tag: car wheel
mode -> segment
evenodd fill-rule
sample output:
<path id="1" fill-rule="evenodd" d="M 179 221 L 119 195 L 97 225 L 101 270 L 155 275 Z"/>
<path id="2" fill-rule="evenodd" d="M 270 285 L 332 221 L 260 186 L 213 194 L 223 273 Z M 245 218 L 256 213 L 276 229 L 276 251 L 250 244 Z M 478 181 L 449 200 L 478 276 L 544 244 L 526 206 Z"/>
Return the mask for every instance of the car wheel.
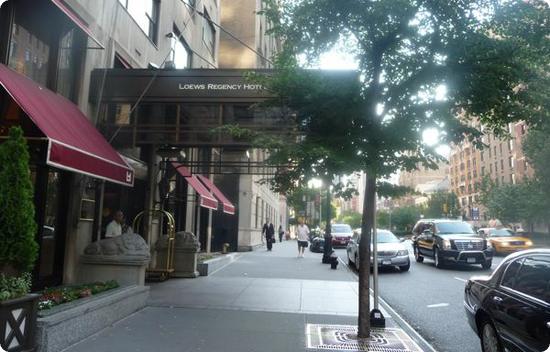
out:
<path id="1" fill-rule="evenodd" d="M 502 349 L 500 340 L 496 331 L 492 323 L 485 321 L 481 328 L 481 346 L 483 352 L 503 352 L 504 350 Z"/>
<path id="2" fill-rule="evenodd" d="M 424 259 L 424 257 L 420 255 L 418 248 L 415 246 L 414 248 L 413 246 L 414 252 L 414 254 L 416 262 L 422 263 Z"/>
<path id="3" fill-rule="evenodd" d="M 399 266 L 400 271 L 404 272 L 409 271 L 410 267 L 410 263 L 407 263 L 409 264 L 403 266 Z"/>
<path id="4" fill-rule="evenodd" d="M 350 267 L 354 265 L 354 264 L 349 255 L 349 252 L 347 252 L 348 263 L 348 267 L 349 265 Z"/>
<path id="5" fill-rule="evenodd" d="M 492 260 L 487 260 L 489 261 L 485 261 L 482 265 L 482 268 L 486 270 L 490 269 L 492 265 Z"/>
<path id="6" fill-rule="evenodd" d="M 437 247 L 435 247 L 434 252 L 434 257 L 435 267 L 440 269 L 441 268 L 443 267 L 444 263 L 442 258 Z"/>

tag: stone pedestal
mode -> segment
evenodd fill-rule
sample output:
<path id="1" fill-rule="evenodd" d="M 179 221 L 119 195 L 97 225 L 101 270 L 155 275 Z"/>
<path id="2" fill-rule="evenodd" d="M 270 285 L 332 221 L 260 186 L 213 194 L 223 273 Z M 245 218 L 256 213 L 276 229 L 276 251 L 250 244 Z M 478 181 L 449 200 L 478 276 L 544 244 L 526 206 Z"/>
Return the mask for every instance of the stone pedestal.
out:
<path id="1" fill-rule="evenodd" d="M 121 286 L 134 285 L 143 286 L 145 281 L 145 271 L 150 259 L 150 255 L 149 248 L 141 236 L 134 234 L 123 234 L 123 235 L 98 241 L 88 245 L 80 259 L 79 282 L 87 282 L 116 280 Z"/>
<path id="2" fill-rule="evenodd" d="M 190 232 L 178 232 L 175 237 L 174 266 L 175 272 L 170 276 L 184 278 L 195 278 L 199 276 L 197 268 L 198 253 L 200 248 L 200 244 L 195 235 Z M 165 268 L 166 262 L 168 240 L 168 236 L 162 236 L 157 243 L 155 247 L 157 259 L 158 268 Z"/>

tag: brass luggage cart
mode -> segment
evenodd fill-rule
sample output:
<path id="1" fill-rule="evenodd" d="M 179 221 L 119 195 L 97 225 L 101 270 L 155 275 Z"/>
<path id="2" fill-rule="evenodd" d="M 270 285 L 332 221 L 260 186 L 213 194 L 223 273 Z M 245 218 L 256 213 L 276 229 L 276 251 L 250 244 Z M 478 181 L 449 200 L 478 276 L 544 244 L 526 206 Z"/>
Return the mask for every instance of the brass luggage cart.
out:
<path id="1" fill-rule="evenodd" d="M 175 236 L 175 220 L 173 215 L 166 211 L 158 209 L 146 210 L 139 213 L 134 219 L 133 224 L 133 228 L 137 230 L 142 222 L 144 215 L 148 215 L 152 217 L 158 217 L 159 221 L 159 239 L 162 235 L 163 229 L 163 220 L 166 220 L 167 232 L 167 243 L 165 261 L 161 267 L 153 268 L 148 268 L 146 271 L 146 279 L 162 281 L 169 279 L 174 270 Z M 147 240 L 150 247 L 152 246 L 151 241 L 151 235 Z"/>

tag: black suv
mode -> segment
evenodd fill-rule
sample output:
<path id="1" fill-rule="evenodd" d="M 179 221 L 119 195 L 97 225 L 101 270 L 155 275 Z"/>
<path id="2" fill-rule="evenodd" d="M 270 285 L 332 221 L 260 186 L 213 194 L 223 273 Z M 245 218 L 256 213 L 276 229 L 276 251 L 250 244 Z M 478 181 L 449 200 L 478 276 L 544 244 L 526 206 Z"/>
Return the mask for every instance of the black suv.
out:
<path id="1" fill-rule="evenodd" d="M 493 250 L 489 241 L 486 240 L 477 234 L 468 223 L 462 221 L 445 219 L 424 219 L 417 222 L 413 230 L 413 247 L 415 258 L 417 262 L 423 262 L 424 257 L 433 258 L 436 267 L 440 268 L 448 263 L 480 264 L 484 269 L 488 269 L 492 267 Z"/>

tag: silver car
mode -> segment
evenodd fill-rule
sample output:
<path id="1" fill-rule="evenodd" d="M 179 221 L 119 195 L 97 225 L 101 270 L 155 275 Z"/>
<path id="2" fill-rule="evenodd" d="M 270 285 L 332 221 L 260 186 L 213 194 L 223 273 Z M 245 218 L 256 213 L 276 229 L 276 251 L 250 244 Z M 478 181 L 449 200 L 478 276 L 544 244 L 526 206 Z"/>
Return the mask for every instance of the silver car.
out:
<path id="1" fill-rule="evenodd" d="M 398 267 L 402 271 L 408 271 L 410 268 L 410 263 L 409 252 L 403 243 L 391 232 L 387 230 L 377 230 L 377 237 L 378 267 Z M 359 243 L 361 239 L 360 232 L 355 232 L 348 244 L 346 248 L 349 265 L 354 265 L 359 271 Z"/>

